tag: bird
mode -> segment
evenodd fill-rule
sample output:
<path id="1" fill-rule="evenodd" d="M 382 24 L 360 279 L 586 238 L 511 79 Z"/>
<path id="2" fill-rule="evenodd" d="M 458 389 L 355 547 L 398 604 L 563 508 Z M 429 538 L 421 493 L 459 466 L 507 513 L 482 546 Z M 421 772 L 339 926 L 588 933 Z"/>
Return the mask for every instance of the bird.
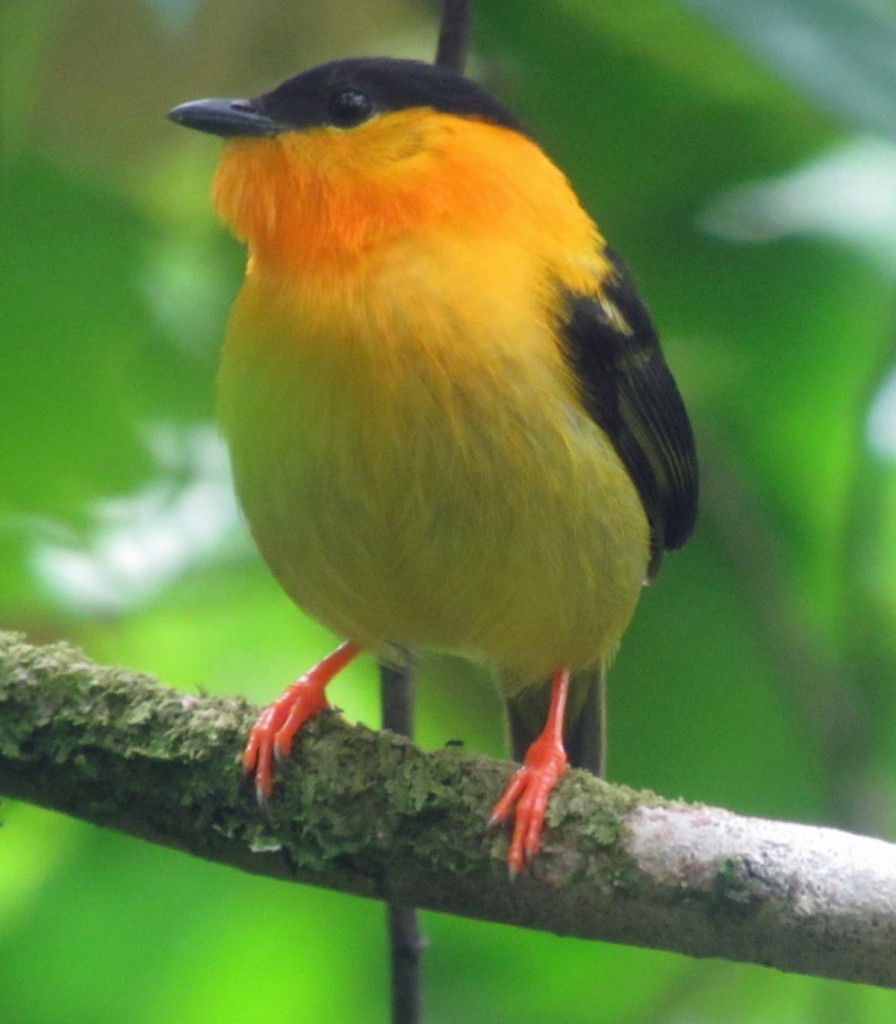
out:
<path id="1" fill-rule="evenodd" d="M 514 820 L 506 860 L 514 878 L 540 852 L 548 797 L 570 764 L 603 772 L 603 680 L 645 585 L 655 577 L 665 551 L 682 547 L 695 526 L 698 493 L 696 449 L 688 415 L 647 311 L 622 260 L 608 244 L 565 176 L 522 122 L 486 89 L 459 73 L 420 61 L 372 56 L 336 60 L 310 68 L 253 99 L 203 99 L 180 104 L 167 115 L 177 124 L 223 138 L 225 144 L 211 192 L 217 215 L 247 247 L 246 273 L 228 323 L 218 373 L 217 416 L 229 450 L 237 495 L 257 547 L 287 596 L 344 642 L 260 714 L 241 759 L 262 803 L 271 797 L 276 761 L 287 756 L 304 723 L 327 705 L 326 685 L 362 651 L 390 665 L 404 665 L 415 651 L 447 652 L 493 667 L 506 706 L 512 750 L 520 765 L 491 811 L 491 826 Z"/>

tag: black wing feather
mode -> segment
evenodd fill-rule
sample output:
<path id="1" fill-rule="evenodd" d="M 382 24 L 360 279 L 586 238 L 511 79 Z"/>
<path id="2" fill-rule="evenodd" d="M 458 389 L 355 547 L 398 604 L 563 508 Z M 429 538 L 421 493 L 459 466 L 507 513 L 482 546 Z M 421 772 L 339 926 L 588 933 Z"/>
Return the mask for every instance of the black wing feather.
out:
<path id="1" fill-rule="evenodd" d="M 696 519 L 698 491 L 697 459 L 691 427 L 681 396 L 661 352 L 658 337 L 647 310 L 617 257 L 608 252 L 615 267 L 600 296 L 569 294 L 562 329 L 568 359 L 580 387 L 583 404 L 596 423 L 607 433 L 638 489 L 651 528 L 651 557 L 647 575 L 652 579 L 659 567 L 664 551 L 681 547 L 691 535 Z"/>

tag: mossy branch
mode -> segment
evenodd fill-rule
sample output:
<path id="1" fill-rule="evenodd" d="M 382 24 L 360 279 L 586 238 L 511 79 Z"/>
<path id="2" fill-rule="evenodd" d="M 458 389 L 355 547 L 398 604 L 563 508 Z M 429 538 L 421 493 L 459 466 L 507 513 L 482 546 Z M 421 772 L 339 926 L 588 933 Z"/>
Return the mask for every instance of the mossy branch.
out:
<path id="1" fill-rule="evenodd" d="M 793 971 L 896 987 L 896 845 L 826 829 L 735 816 L 727 811 L 667 801 L 571 771 L 552 797 L 545 847 L 528 872 L 511 884 L 505 867 L 506 832 L 483 829 L 490 807 L 512 766 L 450 749 L 426 754 L 401 737 L 348 725 L 334 712 L 310 722 L 281 776 L 267 816 L 260 811 L 238 768 L 239 751 L 257 710 L 241 699 L 186 695 L 140 674 L 95 665 L 70 646 L 34 647 L 13 634 L 0 634 L 0 792 L 218 862 L 254 872 L 430 909 L 583 937 L 759 963 Z"/>

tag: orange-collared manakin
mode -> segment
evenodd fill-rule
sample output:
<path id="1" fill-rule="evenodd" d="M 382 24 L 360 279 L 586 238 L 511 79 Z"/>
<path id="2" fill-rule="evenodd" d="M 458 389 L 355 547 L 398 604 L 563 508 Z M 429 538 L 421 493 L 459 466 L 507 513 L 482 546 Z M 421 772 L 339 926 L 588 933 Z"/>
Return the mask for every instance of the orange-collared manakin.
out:
<path id="1" fill-rule="evenodd" d="M 514 752 L 524 762 L 494 809 L 493 821 L 516 815 L 508 862 L 515 873 L 539 850 L 547 797 L 569 762 L 600 769 L 598 692 L 645 582 L 656 574 L 664 551 L 684 545 L 694 527 L 697 499 L 696 457 L 689 421 L 647 311 L 622 266 L 558 169 L 513 114 L 475 83 L 443 68 L 397 59 L 350 59 L 316 66 L 253 100 L 209 99 L 183 104 L 169 113 L 177 123 L 227 139 L 212 193 L 218 213 L 248 245 L 247 272 L 228 327 L 220 371 L 218 407 L 240 500 L 258 547 L 280 584 L 300 607 L 347 641 L 263 712 L 243 756 L 262 799 L 271 793 L 273 752 L 286 754 L 303 723 L 325 704 L 324 687 L 360 650 L 396 664 L 417 648 L 452 652 L 495 666 L 508 710 Z"/>

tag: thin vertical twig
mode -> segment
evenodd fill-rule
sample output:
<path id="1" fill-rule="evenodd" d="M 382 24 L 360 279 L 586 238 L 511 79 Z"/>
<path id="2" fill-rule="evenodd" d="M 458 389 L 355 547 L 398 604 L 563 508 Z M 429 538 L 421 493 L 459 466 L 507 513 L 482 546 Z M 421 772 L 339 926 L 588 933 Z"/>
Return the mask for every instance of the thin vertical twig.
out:
<path id="1" fill-rule="evenodd" d="M 418 912 L 415 908 L 391 903 L 387 908 L 389 937 L 392 951 L 391 971 L 392 1001 L 392 1019 L 395 1024 L 416 1024 L 423 1019 L 422 997 L 423 993 L 421 970 L 422 953 L 426 947 L 426 941 L 420 932 Z"/>
<path id="2" fill-rule="evenodd" d="M 419 1024 L 422 1020 L 422 956 L 426 943 L 420 931 L 418 911 L 413 907 L 390 903 L 387 907 L 387 928 L 391 961 L 391 1024 Z M 382 719 L 383 727 L 412 739 L 413 733 L 415 696 L 413 663 L 400 667 L 380 665 Z"/>
<path id="3" fill-rule="evenodd" d="M 465 67 L 469 41 L 472 0 L 444 0 L 442 19 L 435 62 L 439 66 L 449 68 L 462 74 Z"/>
<path id="4" fill-rule="evenodd" d="M 404 666 L 399 668 L 381 664 L 380 669 L 381 695 L 381 715 L 384 728 L 409 738 L 413 738 L 415 697 L 414 684 L 414 663 L 410 661 Z"/>
<path id="5" fill-rule="evenodd" d="M 417 910 L 412 907 L 390 904 L 387 909 L 390 940 L 393 953 L 392 960 L 392 988 L 393 1000 L 392 1009 L 393 1021 L 397 1024 L 408 1024 L 422 1020 L 422 994 L 421 961 L 426 942 L 420 931 Z"/>
<path id="6" fill-rule="evenodd" d="M 419 924 L 419 916 L 416 908 L 390 903 L 387 907 L 387 927 L 391 961 L 391 988 L 392 1024 L 421 1024 L 423 1016 L 422 954 L 426 946 Z M 384 728 L 408 737 L 413 738 L 414 706 L 414 678 L 413 665 L 400 668 L 380 665 L 382 722 Z M 464 69 L 468 47 L 472 0 L 444 0 L 435 64 L 461 73 Z"/>

